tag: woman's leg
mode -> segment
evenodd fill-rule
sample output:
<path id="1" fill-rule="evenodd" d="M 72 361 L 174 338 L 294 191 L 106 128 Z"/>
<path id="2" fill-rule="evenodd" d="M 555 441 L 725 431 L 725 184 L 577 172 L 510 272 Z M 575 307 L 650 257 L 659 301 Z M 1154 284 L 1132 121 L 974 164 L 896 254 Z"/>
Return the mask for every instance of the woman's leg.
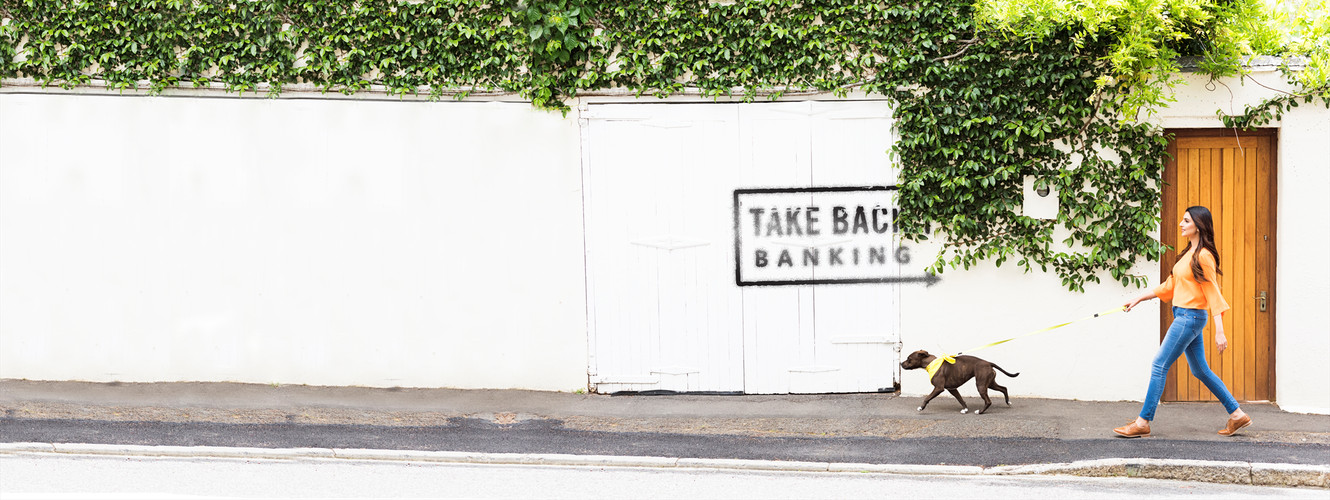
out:
<path id="1" fill-rule="evenodd" d="M 1185 351 L 1191 372 L 1199 380 L 1221 401 L 1227 412 L 1231 414 L 1237 410 L 1239 406 L 1235 399 L 1220 379 L 1213 372 L 1208 365 L 1205 356 L 1203 335 L 1198 335 L 1187 344 Z"/>
<path id="2" fill-rule="evenodd" d="M 1144 403 L 1139 417 L 1147 421 L 1152 421 L 1165 386 L 1167 372 L 1175 360 L 1182 354 L 1192 338 L 1198 337 L 1204 323 L 1194 316 L 1179 308 L 1174 308 L 1174 318 L 1168 330 L 1157 354 L 1153 361 L 1150 381 Z"/>

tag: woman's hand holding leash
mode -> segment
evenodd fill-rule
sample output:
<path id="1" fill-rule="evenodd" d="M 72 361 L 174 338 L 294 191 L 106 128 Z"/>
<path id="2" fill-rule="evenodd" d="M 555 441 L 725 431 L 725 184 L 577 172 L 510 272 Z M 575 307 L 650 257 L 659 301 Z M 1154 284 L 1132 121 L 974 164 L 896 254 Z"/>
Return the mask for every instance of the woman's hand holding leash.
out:
<path id="1" fill-rule="evenodd" d="M 1215 339 L 1217 346 L 1217 353 L 1221 354 L 1228 348 L 1228 342 L 1223 330 L 1223 317 L 1222 313 L 1219 318 L 1215 323 Z M 1140 296 L 1127 302 L 1123 305 L 1123 311 L 1128 312 L 1141 302 L 1157 297 L 1153 290 L 1152 290 Z"/>
<path id="2" fill-rule="evenodd" d="M 1123 308 L 1124 312 L 1128 312 L 1138 304 L 1143 301 L 1151 299 L 1156 297 L 1155 291 L 1151 290 L 1145 294 L 1130 301 L 1124 304 Z"/>

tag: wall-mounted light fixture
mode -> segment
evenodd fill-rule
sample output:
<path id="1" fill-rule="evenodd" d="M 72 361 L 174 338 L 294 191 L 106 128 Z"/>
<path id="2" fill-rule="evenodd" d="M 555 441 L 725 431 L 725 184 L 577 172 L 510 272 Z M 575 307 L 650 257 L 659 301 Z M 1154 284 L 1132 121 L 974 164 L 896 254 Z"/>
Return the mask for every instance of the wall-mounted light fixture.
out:
<path id="1" fill-rule="evenodd" d="M 1024 216 L 1040 219 L 1056 219 L 1059 208 L 1058 198 L 1056 189 L 1046 184 L 1036 188 L 1036 176 L 1024 176 L 1024 194 L 1022 208 Z"/>

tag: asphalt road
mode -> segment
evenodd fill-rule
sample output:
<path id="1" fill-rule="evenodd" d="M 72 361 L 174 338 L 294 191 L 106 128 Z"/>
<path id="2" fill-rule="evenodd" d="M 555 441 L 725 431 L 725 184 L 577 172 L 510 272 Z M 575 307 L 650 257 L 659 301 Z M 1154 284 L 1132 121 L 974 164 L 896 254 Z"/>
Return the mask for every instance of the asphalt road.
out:
<path id="1" fill-rule="evenodd" d="M 950 476 L 859 473 L 743 471 L 731 470 L 453 464 L 394 461 L 265 460 L 202 458 L 168 458 L 21 454 L 0 456 L 0 497 L 13 499 L 213 497 L 396 498 L 632 498 L 636 499 L 677 498 L 1015 498 L 1084 499 L 1117 498 L 1326 498 L 1322 489 L 1199 483 L 1152 479 L 1051 476 Z"/>
<path id="2" fill-rule="evenodd" d="M 1330 463 L 1330 445 L 1259 442 L 1141 439 L 1063 439 L 1028 437 L 971 437 L 890 438 L 857 436 L 804 437 L 597 431 L 565 428 L 557 419 L 530 419 L 505 425 L 479 418 L 451 418 L 439 426 L 392 426 L 347 424 L 175 422 L 0 418 L 0 442 L 26 442 L 283 448 L 321 447 L 502 453 L 553 453 L 628 456 L 651 456 L 895 464 L 996 466 L 1064 462 L 1120 457 L 1238 461 L 1322 465 Z"/>

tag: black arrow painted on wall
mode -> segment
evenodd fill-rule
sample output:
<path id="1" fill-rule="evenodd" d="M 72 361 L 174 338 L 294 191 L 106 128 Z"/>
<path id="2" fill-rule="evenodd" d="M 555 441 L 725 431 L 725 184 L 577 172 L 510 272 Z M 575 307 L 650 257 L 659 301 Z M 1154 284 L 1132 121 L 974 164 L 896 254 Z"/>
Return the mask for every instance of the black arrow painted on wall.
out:
<path id="1" fill-rule="evenodd" d="M 922 283 L 929 287 L 941 281 L 940 277 L 931 273 L 919 276 L 913 276 L 843 279 L 825 279 L 772 281 L 738 282 L 738 286 L 779 286 L 802 285 L 843 284 L 871 284 L 875 283 L 894 284 L 903 284 Z"/>

